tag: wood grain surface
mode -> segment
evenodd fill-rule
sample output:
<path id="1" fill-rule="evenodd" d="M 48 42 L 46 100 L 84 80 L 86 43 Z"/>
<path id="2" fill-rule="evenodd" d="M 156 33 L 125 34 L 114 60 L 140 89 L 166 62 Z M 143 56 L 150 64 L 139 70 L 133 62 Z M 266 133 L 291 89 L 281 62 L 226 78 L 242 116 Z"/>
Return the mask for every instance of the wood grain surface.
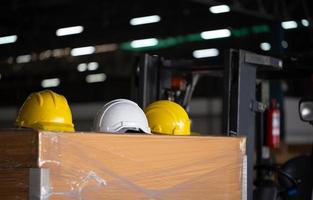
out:
<path id="1" fill-rule="evenodd" d="M 37 159 L 38 161 L 38 132 L 30 129 L 2 129 L 0 132 L 0 169 L 13 168 L 29 168 L 38 166 Z"/>
<path id="2" fill-rule="evenodd" d="M 27 168 L 14 168 L 10 169 L 0 169 L 0 199 L 3 200 L 27 200 L 29 195 L 29 169 Z"/>

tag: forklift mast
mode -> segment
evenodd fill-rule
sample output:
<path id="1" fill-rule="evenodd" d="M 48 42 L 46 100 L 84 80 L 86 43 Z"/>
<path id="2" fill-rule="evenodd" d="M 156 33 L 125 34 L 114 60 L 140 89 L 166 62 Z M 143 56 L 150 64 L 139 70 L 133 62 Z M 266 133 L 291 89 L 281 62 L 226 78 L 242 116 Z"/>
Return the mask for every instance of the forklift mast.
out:
<path id="1" fill-rule="evenodd" d="M 260 55 L 243 50 L 237 50 L 231 49 L 226 52 L 224 64 L 217 66 L 203 66 L 199 67 L 192 64 L 192 61 L 183 61 L 188 65 L 185 67 L 175 67 L 175 61 L 166 60 L 158 56 L 153 56 L 146 54 L 141 57 L 138 62 L 136 68 L 136 76 L 133 82 L 133 93 L 134 99 L 141 108 L 145 108 L 148 104 L 160 99 L 170 99 L 180 103 L 188 112 L 188 106 L 200 75 L 216 76 L 218 73 L 224 80 L 223 113 L 223 134 L 227 136 L 244 136 L 247 138 L 246 151 L 247 158 L 245 164 L 247 181 L 243 187 L 243 194 L 247 194 L 246 199 L 253 199 L 253 160 L 255 145 L 255 118 L 256 112 L 262 112 L 266 109 L 264 104 L 256 100 L 256 88 L 257 70 L 268 71 L 281 70 L 283 65 L 282 60 L 268 56 Z M 179 74 L 187 80 L 187 86 L 180 91 L 180 94 L 175 94 L 175 91 L 171 91 L 171 79 L 180 71 L 182 72 Z"/>

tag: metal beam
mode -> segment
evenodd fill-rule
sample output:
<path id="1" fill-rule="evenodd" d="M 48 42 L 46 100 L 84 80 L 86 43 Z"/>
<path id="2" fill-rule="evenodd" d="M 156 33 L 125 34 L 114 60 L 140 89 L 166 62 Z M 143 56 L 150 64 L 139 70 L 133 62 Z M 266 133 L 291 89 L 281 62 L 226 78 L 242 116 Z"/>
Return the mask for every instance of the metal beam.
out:
<path id="1" fill-rule="evenodd" d="M 224 123 L 223 130 L 226 135 L 245 136 L 247 139 L 246 151 L 247 155 L 247 199 L 253 199 L 253 170 L 254 162 L 255 140 L 255 112 L 260 110 L 258 108 L 258 103 L 256 100 L 256 78 L 257 68 L 266 66 L 269 69 L 275 70 L 282 68 L 282 61 L 278 59 L 266 56 L 267 57 L 259 55 L 242 50 L 237 51 L 235 50 L 231 50 L 227 52 L 226 62 L 224 70 L 224 86 L 223 111 Z"/>

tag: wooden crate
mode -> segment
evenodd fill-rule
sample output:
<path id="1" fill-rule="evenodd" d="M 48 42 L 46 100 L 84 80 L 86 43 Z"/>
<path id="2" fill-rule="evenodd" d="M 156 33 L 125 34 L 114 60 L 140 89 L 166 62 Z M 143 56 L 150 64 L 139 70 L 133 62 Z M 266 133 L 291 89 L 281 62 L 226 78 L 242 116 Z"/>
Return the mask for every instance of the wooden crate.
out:
<path id="1" fill-rule="evenodd" d="M 71 133 L 49 132 L 20 129 L 0 130 L 0 199 L 48 199 L 53 200 L 86 199 L 207 199 L 215 200 L 230 199 L 241 199 L 243 195 L 243 159 L 245 155 L 245 138 L 233 137 L 178 136 L 171 136 L 124 134 Z"/>

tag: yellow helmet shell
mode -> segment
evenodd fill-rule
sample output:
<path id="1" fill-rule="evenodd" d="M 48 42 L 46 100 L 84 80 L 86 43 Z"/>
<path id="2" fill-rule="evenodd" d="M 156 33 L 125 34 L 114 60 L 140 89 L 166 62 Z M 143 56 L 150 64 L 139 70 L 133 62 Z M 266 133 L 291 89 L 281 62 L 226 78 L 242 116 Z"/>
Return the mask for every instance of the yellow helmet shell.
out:
<path id="1" fill-rule="evenodd" d="M 19 127 L 25 127 L 43 130 L 50 131 L 75 131 L 74 126 L 72 122 L 72 115 L 67 101 L 65 97 L 54 92 L 50 90 L 46 90 L 30 94 L 23 104 L 19 111 L 16 121 L 16 125 Z"/>
<path id="2" fill-rule="evenodd" d="M 171 101 L 165 100 L 161 100 L 154 102 L 146 107 L 145 111 L 151 131 L 154 133 L 170 135 L 190 135 L 190 120 L 186 112 L 183 107 L 176 103 Z"/>

